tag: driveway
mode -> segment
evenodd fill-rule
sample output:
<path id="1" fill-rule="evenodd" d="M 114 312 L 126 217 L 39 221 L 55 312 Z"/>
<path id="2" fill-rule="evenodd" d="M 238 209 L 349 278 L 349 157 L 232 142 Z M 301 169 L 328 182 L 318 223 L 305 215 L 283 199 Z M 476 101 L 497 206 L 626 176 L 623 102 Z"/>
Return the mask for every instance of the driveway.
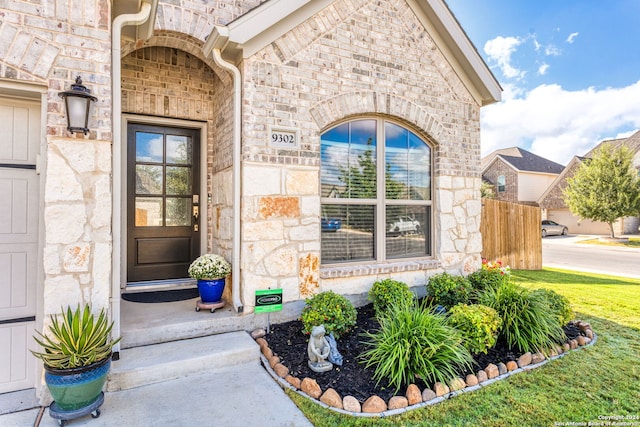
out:
<path id="1" fill-rule="evenodd" d="M 567 236 L 551 236 L 542 239 L 542 245 L 543 267 L 567 269 L 636 278 L 640 278 L 640 249 L 611 246 L 594 245 L 579 243 L 581 241 L 600 237 L 589 235 L 571 235 Z"/>

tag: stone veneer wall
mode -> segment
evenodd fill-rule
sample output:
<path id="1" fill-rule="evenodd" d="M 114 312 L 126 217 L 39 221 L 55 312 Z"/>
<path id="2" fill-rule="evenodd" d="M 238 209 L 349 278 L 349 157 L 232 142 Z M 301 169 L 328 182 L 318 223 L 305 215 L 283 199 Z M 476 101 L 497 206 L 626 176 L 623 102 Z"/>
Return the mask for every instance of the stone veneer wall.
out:
<path id="1" fill-rule="evenodd" d="M 243 136 L 242 263 L 245 311 L 251 310 L 254 289 L 283 288 L 285 301 L 304 299 L 317 292 L 331 289 L 346 295 L 366 292 L 375 280 L 393 275 L 416 286 L 424 284 L 428 276 L 442 270 L 467 274 L 480 266 L 481 237 L 479 232 L 480 210 L 480 178 L 479 107 L 404 0 L 373 2 L 362 0 L 339 0 L 242 63 L 244 81 Z M 322 267 L 320 257 L 320 200 L 319 191 L 320 133 L 337 121 L 361 114 L 375 114 L 398 118 L 434 144 L 434 215 L 435 257 L 419 262 L 376 263 L 334 269 Z M 274 149 L 268 145 L 269 126 L 291 127 L 299 131 L 300 148 L 293 150 Z"/>
<path id="2" fill-rule="evenodd" d="M 44 230 L 43 267 L 44 275 L 43 304 L 38 306 L 38 317 L 47 320 L 45 316 L 59 311 L 61 306 L 78 302 L 91 302 L 96 310 L 109 305 L 112 237 L 111 232 L 111 131 L 110 2 L 73 0 L 61 3 L 34 0 L 27 2 L 3 2 L 0 18 L 0 77 L 4 79 L 39 84 L 48 88 L 43 120 L 46 147 L 42 155 L 44 176 L 43 201 Z M 68 89 L 78 75 L 98 99 L 92 109 L 89 124 L 91 132 L 87 135 L 68 133 L 66 129 L 66 113 L 59 92 Z"/>

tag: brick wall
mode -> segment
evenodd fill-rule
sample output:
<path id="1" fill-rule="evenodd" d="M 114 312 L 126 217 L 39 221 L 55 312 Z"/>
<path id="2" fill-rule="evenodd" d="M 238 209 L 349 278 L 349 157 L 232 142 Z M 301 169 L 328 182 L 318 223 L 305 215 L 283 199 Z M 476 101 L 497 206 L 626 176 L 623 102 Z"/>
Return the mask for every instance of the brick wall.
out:
<path id="1" fill-rule="evenodd" d="M 514 203 L 518 203 L 518 176 L 516 171 L 501 160 L 497 159 L 484 171 L 483 176 L 484 177 L 495 185 L 494 190 L 496 196 L 495 199 Z M 506 183 L 505 191 L 499 192 L 498 189 L 498 177 L 501 175 L 505 175 L 505 185 Z"/>

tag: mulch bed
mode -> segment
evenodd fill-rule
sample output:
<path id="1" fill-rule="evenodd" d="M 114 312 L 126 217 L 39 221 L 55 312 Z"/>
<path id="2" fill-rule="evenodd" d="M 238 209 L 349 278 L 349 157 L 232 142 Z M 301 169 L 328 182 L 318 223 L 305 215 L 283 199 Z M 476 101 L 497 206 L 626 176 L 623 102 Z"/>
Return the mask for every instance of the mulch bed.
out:
<path id="1" fill-rule="evenodd" d="M 386 401 L 397 394 L 403 394 L 405 390 L 401 389 L 396 393 L 395 387 L 390 387 L 384 380 L 377 384 L 373 379 L 374 368 L 366 369 L 358 356 L 367 348 L 362 342 L 366 339 L 362 336 L 363 332 L 378 330 L 378 325 L 372 305 L 367 305 L 357 309 L 357 324 L 353 331 L 341 337 L 337 342 L 339 351 L 343 357 L 343 362 L 342 366 L 335 365 L 333 370 L 323 373 L 316 373 L 309 368 L 307 363 L 308 359 L 307 354 L 308 336 L 302 332 L 303 327 L 301 321 L 297 320 L 271 326 L 270 331 L 265 338 L 274 354 L 280 357 L 281 363 L 288 368 L 290 375 L 302 379 L 306 377 L 315 379 L 322 390 L 333 388 L 342 396 L 352 395 L 362 403 L 371 396 L 375 394 Z M 505 363 L 517 360 L 520 354 L 508 348 L 504 342 L 500 341 L 486 354 L 473 355 L 474 363 L 473 372 L 459 372 L 461 378 L 485 368 L 489 364 Z M 564 328 L 569 340 L 576 338 L 582 333 L 578 327 L 570 323 Z M 420 389 L 431 388 L 432 384 L 426 384 L 417 378 L 415 383 Z"/>

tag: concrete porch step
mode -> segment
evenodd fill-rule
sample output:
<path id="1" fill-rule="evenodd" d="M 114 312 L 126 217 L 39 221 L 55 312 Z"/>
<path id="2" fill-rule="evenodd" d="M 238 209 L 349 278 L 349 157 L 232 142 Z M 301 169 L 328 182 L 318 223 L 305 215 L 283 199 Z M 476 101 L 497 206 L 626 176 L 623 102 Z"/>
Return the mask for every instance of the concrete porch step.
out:
<path id="1" fill-rule="evenodd" d="M 120 360 L 113 362 L 107 380 L 106 390 L 110 392 L 124 390 L 193 375 L 213 372 L 237 365 L 250 364 L 259 364 L 259 347 L 251 337 L 245 331 L 239 331 L 169 342 L 120 350 Z"/>

